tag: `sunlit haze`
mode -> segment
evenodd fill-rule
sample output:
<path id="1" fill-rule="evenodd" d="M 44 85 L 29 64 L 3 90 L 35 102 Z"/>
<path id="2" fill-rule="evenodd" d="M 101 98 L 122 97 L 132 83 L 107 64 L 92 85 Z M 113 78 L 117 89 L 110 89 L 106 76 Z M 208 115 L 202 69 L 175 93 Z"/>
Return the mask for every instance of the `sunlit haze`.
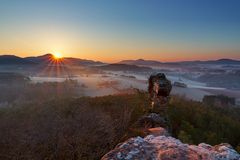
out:
<path id="1" fill-rule="evenodd" d="M 61 59 L 62 57 L 61 53 L 53 53 L 54 58 L 57 59 Z"/>
<path id="2" fill-rule="evenodd" d="M 168 1 L 162 0 L 123 0 L 119 1 L 105 0 L 93 0 L 89 1 L 83 0 L 20 0 L 0 0 L 0 54 L 13 54 L 22 57 L 42 55 L 46 53 L 52 53 L 56 58 L 65 57 L 73 57 L 96 60 L 107 62 L 116 62 L 126 59 L 150 59 L 164 61 L 201 60 L 227 58 L 240 59 L 240 1 L 236 0 L 211 0 L 213 1 L 205 0 L 172 0 Z"/>

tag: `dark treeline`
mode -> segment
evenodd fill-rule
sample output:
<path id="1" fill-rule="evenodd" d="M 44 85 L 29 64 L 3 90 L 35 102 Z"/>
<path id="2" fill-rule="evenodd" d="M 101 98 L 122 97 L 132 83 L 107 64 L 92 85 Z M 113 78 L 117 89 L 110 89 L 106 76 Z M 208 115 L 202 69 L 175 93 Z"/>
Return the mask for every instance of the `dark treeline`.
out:
<path id="1" fill-rule="evenodd" d="M 20 74 L 14 73 L 0 73 L 0 106 L 1 108 L 1 104 L 7 104 L 11 105 L 15 103 L 17 104 L 27 102 L 38 102 L 45 101 L 50 99 L 68 97 L 75 97 L 80 96 L 81 90 L 82 90 L 81 86 L 77 81 L 70 79 L 66 79 L 65 81 L 61 82 L 50 82 L 36 83 L 32 83 L 30 79 L 27 77 Z"/>

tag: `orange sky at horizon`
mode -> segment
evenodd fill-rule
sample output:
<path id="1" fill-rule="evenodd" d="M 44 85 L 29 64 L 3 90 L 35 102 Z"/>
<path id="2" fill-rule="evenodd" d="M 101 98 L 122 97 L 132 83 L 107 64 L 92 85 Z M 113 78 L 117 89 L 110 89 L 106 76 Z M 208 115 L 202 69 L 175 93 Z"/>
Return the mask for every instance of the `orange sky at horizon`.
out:
<path id="1" fill-rule="evenodd" d="M 11 54 L 22 57 L 37 56 L 49 53 L 60 53 L 64 57 L 72 57 L 86 59 L 111 63 L 118 62 L 122 60 L 137 59 L 155 60 L 165 62 L 200 60 L 211 60 L 225 58 L 240 59 L 240 49 L 234 45 L 222 45 L 214 41 L 210 41 L 206 44 L 199 40 L 189 42 L 184 39 L 180 40 L 176 40 L 160 37 L 157 39 L 142 35 L 136 38 L 126 35 L 117 36 L 100 34 L 100 32 L 93 35 L 89 33 L 83 33 L 76 35 L 73 33 L 73 29 L 58 30 L 55 28 L 49 29 L 39 26 L 34 30 L 30 30 L 19 33 L 15 33 L 11 35 L 4 33 L 5 38 L 1 37 L 0 40 L 0 54 Z M 30 32 L 34 34 L 29 34 Z"/>
<path id="2" fill-rule="evenodd" d="M 12 51 L 8 52 L 0 51 L 0 55 L 15 55 L 20 57 L 39 56 L 49 53 L 54 54 L 59 54 L 63 57 L 69 57 L 99 61 L 110 63 L 113 63 L 118 62 L 122 60 L 134 60 L 138 59 L 153 60 L 164 62 L 171 62 L 184 61 L 205 60 L 212 60 L 223 59 L 223 58 L 240 60 L 240 52 L 222 52 L 218 51 L 208 52 L 200 52 L 193 54 L 190 52 L 184 51 L 180 52 L 172 52 L 168 51 L 162 52 L 155 53 L 157 52 L 150 52 L 148 53 L 140 51 L 136 51 L 128 52 L 126 51 L 121 53 L 120 51 L 118 52 L 100 51 L 93 53 L 89 51 L 90 52 L 83 52 L 83 51 L 73 54 L 66 52 L 65 52 L 58 50 L 53 50 L 49 51 L 33 52 L 26 53 L 28 52 L 16 52 Z M 230 56 L 226 57 L 226 55 L 232 55 L 234 56 Z M 227 54 L 230 53 L 232 54 Z"/>

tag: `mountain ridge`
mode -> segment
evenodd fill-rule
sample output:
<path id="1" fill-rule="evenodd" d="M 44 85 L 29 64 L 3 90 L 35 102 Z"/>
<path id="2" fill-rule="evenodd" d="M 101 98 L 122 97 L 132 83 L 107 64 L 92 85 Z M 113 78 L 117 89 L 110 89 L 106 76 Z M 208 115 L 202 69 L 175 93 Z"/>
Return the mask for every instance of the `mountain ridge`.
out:
<path id="1" fill-rule="evenodd" d="M 123 64 L 136 65 L 149 66 L 168 65 L 182 65 L 201 64 L 225 64 L 236 65 L 240 65 L 240 60 L 236 59 L 226 58 L 220 58 L 222 59 L 210 60 L 201 60 L 185 61 L 167 62 L 163 62 L 156 60 L 147 60 L 143 59 L 129 60 L 122 60 L 114 64 Z M 41 64 L 48 63 L 51 61 L 51 57 L 55 57 L 50 53 L 49 53 L 38 56 L 20 57 L 12 54 L 8 54 L 0 55 L 0 65 L 15 64 Z M 103 63 L 105 62 L 91 60 L 78 58 L 70 57 L 63 57 L 63 60 L 67 62 L 71 65 L 94 65 L 111 64 L 109 63 Z"/>
<path id="2" fill-rule="evenodd" d="M 30 65 L 37 64 L 33 62 L 17 56 L 13 55 L 0 55 L 0 65 Z"/>
<path id="3" fill-rule="evenodd" d="M 231 59 L 225 58 L 221 58 L 223 59 L 209 60 L 204 60 L 206 61 L 201 60 L 185 61 L 169 62 L 164 62 L 152 60 L 137 59 L 135 60 L 123 60 L 117 63 L 123 64 L 127 64 L 140 65 L 160 65 L 167 64 L 165 65 L 170 64 L 168 65 L 176 64 L 174 65 L 179 64 L 236 64 L 240 65 L 240 60 Z"/>
<path id="4" fill-rule="evenodd" d="M 14 64 L 19 65 L 24 65 L 29 64 L 34 65 L 38 64 L 39 65 L 44 65 L 48 64 L 53 63 L 54 59 L 54 55 L 50 53 L 49 53 L 42 55 L 38 56 L 20 57 L 13 55 L 0 55 L 0 65 L 10 65 Z M 77 65 L 81 66 L 81 65 L 85 66 L 92 65 L 99 65 L 104 64 L 103 62 L 90 60 L 77 58 L 69 57 L 64 57 L 60 60 L 61 64 L 72 65 Z"/>

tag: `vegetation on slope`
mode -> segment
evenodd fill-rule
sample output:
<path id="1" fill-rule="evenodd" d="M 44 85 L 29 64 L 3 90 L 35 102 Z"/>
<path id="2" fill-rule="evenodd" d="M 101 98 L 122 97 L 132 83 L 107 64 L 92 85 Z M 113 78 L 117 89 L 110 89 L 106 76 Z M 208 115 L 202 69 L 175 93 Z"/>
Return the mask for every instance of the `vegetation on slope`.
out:
<path id="1" fill-rule="evenodd" d="M 42 103 L 28 103 L 22 106 L 16 106 L 9 108 L 2 108 L 0 111 L 0 149 L 0 159 L 98 159 L 111 149 L 118 143 L 122 141 L 122 137 L 127 133 L 129 126 L 141 116 L 145 113 L 146 103 L 141 96 L 141 94 L 136 95 L 114 96 L 99 97 L 93 98 L 86 97 L 75 99 L 55 99 L 55 100 Z"/>
<path id="2" fill-rule="evenodd" d="M 66 98 L 56 97 L 52 100 L 43 101 L 36 103 L 37 101 L 15 104 L 11 107 L 5 107 L 0 109 L 0 149 L 0 159 L 99 159 L 107 152 L 115 147 L 115 145 L 132 136 L 133 125 L 142 115 L 147 114 L 149 105 L 147 93 L 138 93 L 130 95 L 122 95 L 98 97 L 92 98 L 88 97 L 76 98 Z M 177 97 L 172 97 L 168 110 L 170 125 L 173 135 L 185 142 L 195 144 L 204 142 L 212 145 L 225 142 L 230 144 L 237 148 L 240 144 L 240 121 L 238 116 L 240 112 L 239 109 L 222 109 L 204 105 L 201 103 L 187 100 Z M 135 135 L 142 133 L 135 133 Z"/>
<path id="3" fill-rule="evenodd" d="M 205 105 L 205 104 L 188 100 L 178 97 L 173 97 L 171 101 L 168 109 L 168 113 L 170 121 L 170 125 L 172 129 L 172 134 L 181 140 L 186 143 L 194 144 L 198 144 L 203 142 L 208 144 L 215 145 L 221 143 L 228 143 L 235 147 L 240 152 L 240 118 L 239 120 L 240 108 L 224 108 Z"/>

